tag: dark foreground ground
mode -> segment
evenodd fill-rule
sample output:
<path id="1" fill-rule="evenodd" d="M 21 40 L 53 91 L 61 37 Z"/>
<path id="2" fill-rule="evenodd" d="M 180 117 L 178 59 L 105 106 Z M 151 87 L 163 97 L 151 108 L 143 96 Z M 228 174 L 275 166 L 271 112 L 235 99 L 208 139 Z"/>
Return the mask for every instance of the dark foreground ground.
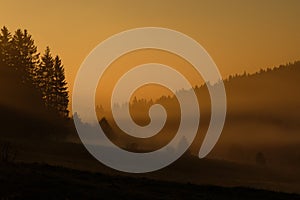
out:
<path id="1" fill-rule="evenodd" d="M 42 164 L 0 164 L 0 199 L 153 199 L 231 199 L 229 200 L 240 199 L 271 200 L 280 199 L 295 200 L 300 199 L 300 195 L 283 193 L 245 188 L 237 187 L 232 187 L 202 186 L 198 185 L 154 180 L 145 178 L 133 178 L 135 177 L 105 175 L 100 173 L 93 173 Z"/>

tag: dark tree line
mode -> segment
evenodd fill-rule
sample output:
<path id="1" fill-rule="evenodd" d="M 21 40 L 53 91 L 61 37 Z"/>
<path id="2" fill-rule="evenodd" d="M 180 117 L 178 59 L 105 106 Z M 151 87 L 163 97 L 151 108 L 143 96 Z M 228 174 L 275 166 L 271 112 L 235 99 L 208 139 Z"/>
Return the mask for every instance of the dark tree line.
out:
<path id="1" fill-rule="evenodd" d="M 5 66 L 15 71 L 15 74 L 19 76 L 20 83 L 29 86 L 34 87 L 38 93 L 39 93 L 44 104 L 47 109 L 53 111 L 59 115 L 67 118 L 69 113 L 68 108 L 68 92 L 67 83 L 65 79 L 64 68 L 61 60 L 59 56 L 52 57 L 49 46 L 47 47 L 43 55 L 40 56 L 40 53 L 38 53 L 37 48 L 31 35 L 25 30 L 17 29 L 14 34 L 11 34 L 7 28 L 3 27 L 0 32 L 0 66 Z"/>
<path id="2" fill-rule="evenodd" d="M 241 84 L 240 80 L 247 81 L 257 79 L 257 78 L 264 79 L 265 81 L 276 76 L 284 77 L 285 76 L 291 78 L 292 75 L 299 76 L 300 72 L 300 61 L 296 61 L 294 62 L 290 62 L 284 65 L 276 66 L 272 68 L 261 69 L 257 72 L 250 74 L 245 71 L 241 74 L 228 75 L 230 76 L 222 81 L 226 86 L 231 83 L 237 83 L 237 86 Z M 135 96 L 129 104 L 130 108 L 140 111 L 148 111 L 150 107 L 154 104 L 174 105 L 176 97 L 174 96 L 168 96 L 162 95 L 159 99 L 155 100 L 149 99 L 151 100 L 145 99 L 137 99 Z M 198 98 L 204 98 L 200 94 L 202 89 L 206 88 L 206 84 L 201 84 L 203 85 L 193 87 Z M 97 115 L 101 116 L 101 119 L 105 114 L 105 110 L 101 105 L 96 108 Z M 189 90 L 184 89 L 179 91 L 179 93 L 188 92 Z M 114 106 L 118 107 L 119 106 L 123 106 L 127 107 L 127 104 L 122 105 L 116 104 Z"/>

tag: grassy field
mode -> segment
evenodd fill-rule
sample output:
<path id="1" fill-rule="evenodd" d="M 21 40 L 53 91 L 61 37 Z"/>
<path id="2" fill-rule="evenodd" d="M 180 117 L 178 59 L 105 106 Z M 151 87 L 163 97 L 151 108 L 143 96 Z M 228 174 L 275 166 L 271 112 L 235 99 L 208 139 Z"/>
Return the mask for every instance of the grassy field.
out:
<path id="1" fill-rule="evenodd" d="M 186 184 L 166 181 L 160 181 L 151 179 L 114 175 L 116 176 L 87 172 L 42 164 L 26 164 L 20 163 L 18 164 L 0 164 L 0 193 L 1 199 L 103 199 L 193 199 L 240 199 L 273 200 L 280 199 L 295 200 L 300 199 L 300 195 L 275 192 L 238 187 L 229 187 L 203 186 L 187 183 Z"/>
<path id="2" fill-rule="evenodd" d="M 201 185 L 214 185 L 224 187 L 244 187 L 291 193 L 299 193 L 300 189 L 300 175 L 296 170 L 285 168 L 276 168 L 266 165 L 262 166 L 255 164 L 250 164 L 226 161 L 227 160 L 207 159 L 202 159 L 192 156 L 186 156 L 181 158 L 169 166 L 158 171 L 144 174 L 130 174 L 115 171 L 105 166 L 92 157 L 81 144 L 56 142 L 34 141 L 15 141 L 11 144 L 11 148 L 17 152 L 15 160 L 15 163 L 27 163 L 29 168 L 32 163 L 48 164 L 52 166 L 59 166 L 73 170 L 85 171 L 93 173 L 98 173 L 105 174 L 112 177 L 116 176 L 151 179 L 159 181 L 165 181 L 176 182 L 184 184 L 189 183 Z"/>

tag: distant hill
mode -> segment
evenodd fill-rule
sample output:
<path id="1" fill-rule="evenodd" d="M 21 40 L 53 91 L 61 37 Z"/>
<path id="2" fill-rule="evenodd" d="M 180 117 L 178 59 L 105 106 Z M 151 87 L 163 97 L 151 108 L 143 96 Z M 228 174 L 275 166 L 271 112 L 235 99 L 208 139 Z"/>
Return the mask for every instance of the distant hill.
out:
<path id="1" fill-rule="evenodd" d="M 227 114 L 224 128 L 220 139 L 214 149 L 209 156 L 215 158 L 225 159 L 244 162 L 256 163 L 259 156 L 263 155 L 267 165 L 284 166 L 300 166 L 300 152 L 298 147 L 300 144 L 300 116 L 299 112 L 300 108 L 300 95 L 299 91 L 300 79 L 300 61 L 267 69 L 251 74 L 246 73 L 239 75 L 233 75 L 224 81 L 227 98 Z M 154 103 L 159 103 L 166 107 L 168 115 L 166 126 L 159 134 L 149 139 L 139 139 L 131 137 L 123 133 L 115 124 L 109 116 L 107 118 L 107 123 L 111 125 L 116 138 L 116 143 L 122 146 L 133 146 L 140 151 L 147 151 L 160 148 L 169 142 L 176 133 L 180 118 L 176 117 L 181 115 L 178 111 L 179 106 L 175 97 L 162 97 L 156 101 L 150 102 L 143 99 L 137 101 L 131 105 L 132 115 L 135 121 L 141 124 L 146 124 L 149 120 L 147 112 L 150 106 Z M 194 88 L 199 102 L 201 113 L 200 128 L 194 143 L 190 149 L 193 154 L 197 155 L 210 120 L 210 99 L 206 85 Z M 101 113 L 98 112 L 98 116 L 105 116 L 103 108 Z"/>
<path id="2" fill-rule="evenodd" d="M 272 68 L 268 68 L 252 74 L 245 73 L 240 75 L 233 75 L 224 81 L 227 98 L 227 113 L 224 128 L 220 138 L 217 144 L 209 156 L 213 158 L 217 158 L 242 162 L 256 163 L 258 154 L 263 155 L 267 165 L 277 167 L 289 166 L 292 167 L 300 167 L 300 153 L 299 149 L 300 141 L 300 95 L 299 91 L 300 81 L 300 61 L 295 62 Z M 207 88 L 205 85 L 195 89 L 200 104 L 201 114 L 200 130 L 194 143 L 191 148 L 193 153 L 197 154 L 208 126 L 210 117 L 210 101 Z"/>

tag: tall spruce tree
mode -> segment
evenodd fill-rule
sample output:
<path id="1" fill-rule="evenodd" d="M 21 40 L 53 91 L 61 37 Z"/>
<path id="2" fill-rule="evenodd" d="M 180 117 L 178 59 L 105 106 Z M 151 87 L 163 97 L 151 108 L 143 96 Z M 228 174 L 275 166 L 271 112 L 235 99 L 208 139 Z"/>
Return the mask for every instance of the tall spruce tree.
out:
<path id="1" fill-rule="evenodd" d="M 42 95 L 43 100 L 47 108 L 53 110 L 52 99 L 51 97 L 53 88 L 53 83 L 52 79 L 54 68 L 54 62 L 52 56 L 50 52 L 50 48 L 48 46 L 45 51 L 45 52 L 41 58 L 41 62 L 40 63 L 37 67 L 35 71 L 36 76 L 34 82 L 36 86 L 40 91 Z"/>
<path id="2" fill-rule="evenodd" d="M 37 66 L 39 62 L 39 54 L 37 51 L 37 46 L 35 45 L 31 35 L 29 34 L 28 33 L 26 29 L 23 31 L 19 28 L 15 33 L 12 38 L 11 64 L 14 68 L 22 74 L 22 82 L 31 84 L 35 78 L 35 69 Z"/>
<path id="3" fill-rule="evenodd" d="M 0 35 L 0 62 L 1 66 L 9 66 L 11 62 L 11 58 L 12 44 L 12 36 L 8 29 L 4 26 L 1 30 Z"/>
<path id="4" fill-rule="evenodd" d="M 60 115 L 64 117 L 68 117 L 68 102 L 69 102 L 68 98 L 67 83 L 65 79 L 64 70 L 61 60 L 57 55 L 54 60 L 48 47 L 47 47 L 44 54 L 41 58 L 41 62 L 38 68 L 37 73 L 37 81 L 36 83 L 40 89 L 43 96 L 44 101 L 47 108 L 54 111 Z"/>
<path id="5" fill-rule="evenodd" d="M 68 105 L 69 101 L 68 98 L 69 98 L 67 89 L 67 83 L 65 79 L 65 75 L 64 68 L 60 59 L 59 56 L 56 56 L 54 60 L 54 74 L 53 74 L 55 90 L 55 102 L 57 106 L 57 110 L 61 116 L 68 117 L 69 112 L 68 109 Z"/>

